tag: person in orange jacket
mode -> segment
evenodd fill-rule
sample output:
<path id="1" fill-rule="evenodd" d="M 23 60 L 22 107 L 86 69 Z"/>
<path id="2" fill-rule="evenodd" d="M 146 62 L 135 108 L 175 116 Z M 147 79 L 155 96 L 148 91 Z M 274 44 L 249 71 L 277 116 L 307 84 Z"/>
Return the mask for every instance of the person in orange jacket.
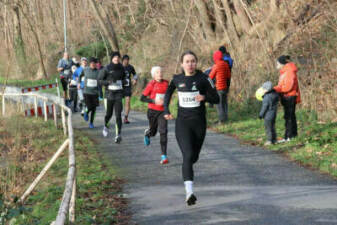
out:
<path id="1" fill-rule="evenodd" d="M 228 88 L 228 82 L 230 79 L 231 75 L 230 68 L 227 62 L 223 60 L 223 56 L 222 52 L 218 50 L 219 51 L 215 51 L 213 55 L 213 59 L 215 64 L 212 69 L 209 75 L 209 76 L 213 81 L 214 77 L 216 81 L 215 84 L 220 100 L 219 104 L 217 104 L 217 108 L 219 120 L 219 123 L 222 123 L 228 120 L 228 104 L 227 100 Z"/>
<path id="2" fill-rule="evenodd" d="M 301 99 L 298 80 L 297 75 L 297 68 L 295 64 L 290 61 L 290 56 L 281 55 L 277 60 L 277 67 L 280 71 L 280 75 L 278 85 L 274 87 L 274 90 L 280 94 L 281 98 L 281 103 L 284 109 L 285 129 L 285 133 L 284 138 L 280 142 L 290 141 L 290 139 L 296 137 L 298 133 L 297 132 L 297 125 L 296 116 L 295 112 L 297 103 L 300 103 Z"/>

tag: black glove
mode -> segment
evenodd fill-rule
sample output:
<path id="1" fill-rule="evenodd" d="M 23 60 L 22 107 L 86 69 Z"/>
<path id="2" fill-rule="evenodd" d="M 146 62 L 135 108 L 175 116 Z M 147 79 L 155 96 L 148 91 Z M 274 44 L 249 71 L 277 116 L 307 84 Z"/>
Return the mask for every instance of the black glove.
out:
<path id="1" fill-rule="evenodd" d="M 116 76 L 115 76 L 114 77 L 113 75 L 112 80 L 115 84 L 118 79 Z"/>
<path id="2" fill-rule="evenodd" d="M 263 117 L 259 115 L 259 119 L 263 119 Z"/>

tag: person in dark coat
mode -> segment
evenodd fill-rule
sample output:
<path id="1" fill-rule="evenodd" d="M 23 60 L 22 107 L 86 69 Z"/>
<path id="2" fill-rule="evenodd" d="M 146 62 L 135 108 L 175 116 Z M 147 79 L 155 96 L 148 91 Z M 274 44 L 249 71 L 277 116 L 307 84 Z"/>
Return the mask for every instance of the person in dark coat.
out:
<path id="1" fill-rule="evenodd" d="M 279 100 L 279 96 L 277 92 L 273 89 L 272 82 L 268 81 L 262 85 L 262 88 L 266 91 L 263 97 L 262 107 L 260 111 L 259 116 L 260 119 L 264 119 L 265 131 L 266 131 L 267 141 L 264 145 L 269 145 L 277 143 L 276 142 L 276 135 L 275 124 L 277 113 L 277 108 Z"/>

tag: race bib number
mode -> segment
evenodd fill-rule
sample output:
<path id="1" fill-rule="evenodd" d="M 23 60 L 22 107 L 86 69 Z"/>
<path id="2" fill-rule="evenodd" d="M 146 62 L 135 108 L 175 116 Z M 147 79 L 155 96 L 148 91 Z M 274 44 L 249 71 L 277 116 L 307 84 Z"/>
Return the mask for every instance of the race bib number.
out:
<path id="1" fill-rule="evenodd" d="M 164 98 L 165 94 L 158 94 L 157 92 L 155 99 L 156 100 L 164 100 Z"/>
<path id="2" fill-rule="evenodd" d="M 70 70 L 64 70 L 64 75 L 66 75 L 66 76 L 70 74 Z"/>
<path id="3" fill-rule="evenodd" d="M 130 86 L 130 79 L 126 79 L 126 83 L 125 86 Z"/>
<path id="4" fill-rule="evenodd" d="M 191 108 L 198 107 L 200 106 L 200 102 L 196 101 L 195 97 L 198 95 L 199 95 L 199 91 L 196 91 L 192 92 L 178 92 L 179 104 L 180 107 L 187 108 Z"/>
<path id="5" fill-rule="evenodd" d="M 75 86 L 77 85 L 77 81 L 73 80 L 71 80 L 70 83 L 70 85 Z"/>
<path id="6" fill-rule="evenodd" d="M 87 79 L 87 87 L 97 87 L 97 80 L 93 79 Z"/>
<path id="7" fill-rule="evenodd" d="M 78 90 L 78 92 L 79 100 L 82 101 L 84 100 L 83 90 L 82 89 Z"/>
<path id="8" fill-rule="evenodd" d="M 123 89 L 122 85 L 122 81 L 121 80 L 117 80 L 114 84 L 113 82 L 110 86 L 109 84 L 108 89 L 110 90 L 114 90 L 112 91 L 118 90 L 122 90 Z"/>

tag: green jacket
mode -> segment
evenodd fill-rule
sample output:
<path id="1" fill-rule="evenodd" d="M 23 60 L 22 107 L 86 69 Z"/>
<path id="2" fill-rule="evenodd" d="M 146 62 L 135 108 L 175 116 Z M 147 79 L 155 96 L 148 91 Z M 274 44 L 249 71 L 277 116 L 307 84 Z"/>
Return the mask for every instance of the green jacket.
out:
<path id="1" fill-rule="evenodd" d="M 92 69 L 89 67 L 86 68 L 85 67 L 83 71 L 84 75 L 84 90 L 83 92 L 84 94 L 97 95 L 99 94 L 98 87 L 98 78 L 99 70 L 95 69 Z"/>

